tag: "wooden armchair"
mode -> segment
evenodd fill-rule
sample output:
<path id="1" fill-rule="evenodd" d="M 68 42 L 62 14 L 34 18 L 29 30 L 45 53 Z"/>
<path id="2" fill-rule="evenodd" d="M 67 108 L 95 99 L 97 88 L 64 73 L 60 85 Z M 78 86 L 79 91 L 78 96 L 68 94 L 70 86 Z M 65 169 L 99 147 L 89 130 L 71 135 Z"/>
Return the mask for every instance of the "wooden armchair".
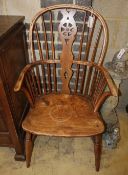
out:
<path id="1" fill-rule="evenodd" d="M 105 128 L 104 123 L 100 115 L 100 109 L 105 100 L 110 96 L 118 96 L 117 89 L 109 74 L 106 69 L 102 66 L 107 48 L 108 38 L 108 31 L 107 26 L 102 16 L 96 11 L 91 8 L 70 4 L 62 4 L 41 9 L 34 17 L 30 26 L 29 38 L 32 57 L 31 58 L 31 63 L 26 66 L 21 73 L 14 88 L 14 92 L 23 91 L 29 102 L 31 107 L 27 115 L 22 124 L 23 129 L 26 131 L 26 158 L 27 168 L 30 164 L 33 145 L 33 136 L 39 135 L 43 135 L 67 137 L 87 137 L 89 136 L 93 138 L 94 144 L 95 159 L 96 171 L 99 171 L 100 164 L 101 148 L 102 134 Z"/>

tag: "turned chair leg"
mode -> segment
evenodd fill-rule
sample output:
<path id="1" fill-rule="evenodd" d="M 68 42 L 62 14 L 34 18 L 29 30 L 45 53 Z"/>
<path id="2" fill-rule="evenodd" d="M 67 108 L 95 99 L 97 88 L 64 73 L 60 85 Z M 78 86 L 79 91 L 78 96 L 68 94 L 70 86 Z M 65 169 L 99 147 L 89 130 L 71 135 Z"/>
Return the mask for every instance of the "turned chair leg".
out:
<path id="1" fill-rule="evenodd" d="M 31 160 L 33 145 L 32 138 L 32 134 L 28 132 L 26 132 L 26 141 L 25 145 L 26 157 L 26 163 L 27 169 L 30 165 Z"/>
<path id="2" fill-rule="evenodd" d="M 96 171 L 99 171 L 100 165 L 101 154 L 102 144 L 102 134 L 100 134 L 95 136 L 94 137 L 94 147 L 95 159 L 95 163 Z"/>

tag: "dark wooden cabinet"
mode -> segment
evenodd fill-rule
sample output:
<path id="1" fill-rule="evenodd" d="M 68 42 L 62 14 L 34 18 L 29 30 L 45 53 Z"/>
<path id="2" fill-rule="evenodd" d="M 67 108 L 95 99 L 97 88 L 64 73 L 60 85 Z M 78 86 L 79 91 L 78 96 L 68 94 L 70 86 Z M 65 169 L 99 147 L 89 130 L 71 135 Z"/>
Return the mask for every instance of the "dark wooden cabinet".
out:
<path id="1" fill-rule="evenodd" d="M 24 94 L 18 93 L 14 93 L 13 89 L 19 74 L 24 66 L 26 65 L 27 61 L 27 52 L 25 38 L 25 27 L 23 21 L 24 21 L 24 17 L 18 16 L 0 16 L 0 146 L 5 146 L 14 147 L 16 152 L 15 158 L 16 160 L 20 160 L 24 159 L 24 146 L 23 142 L 24 138 L 24 134 L 22 128 L 21 129 L 21 124 L 26 112 L 28 104 L 27 101 L 23 95 Z"/>

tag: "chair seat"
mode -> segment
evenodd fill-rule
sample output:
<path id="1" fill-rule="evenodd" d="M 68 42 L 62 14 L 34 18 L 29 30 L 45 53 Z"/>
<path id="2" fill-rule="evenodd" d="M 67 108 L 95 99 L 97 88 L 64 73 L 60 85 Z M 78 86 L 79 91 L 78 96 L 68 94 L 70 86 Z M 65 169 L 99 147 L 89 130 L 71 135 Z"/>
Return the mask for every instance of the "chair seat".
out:
<path id="1" fill-rule="evenodd" d="M 104 125 L 98 113 L 93 113 L 93 108 L 89 100 L 85 100 L 85 98 L 81 96 L 62 94 L 51 94 L 40 97 L 36 100 L 35 104 L 35 108 L 31 108 L 22 124 L 23 129 L 34 134 L 39 135 L 61 136 L 67 136 L 65 137 L 74 136 L 89 136 L 99 134 L 103 132 L 104 130 Z"/>

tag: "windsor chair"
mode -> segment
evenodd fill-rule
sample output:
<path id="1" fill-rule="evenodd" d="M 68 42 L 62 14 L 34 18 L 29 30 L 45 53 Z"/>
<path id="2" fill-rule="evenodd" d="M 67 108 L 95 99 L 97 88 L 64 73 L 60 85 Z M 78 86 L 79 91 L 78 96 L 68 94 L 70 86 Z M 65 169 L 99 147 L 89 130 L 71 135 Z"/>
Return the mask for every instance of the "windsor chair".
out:
<path id="1" fill-rule="evenodd" d="M 56 5 L 41 9 L 34 17 L 30 26 L 29 37 L 31 56 L 30 64 L 27 65 L 22 71 L 16 83 L 14 90 L 15 92 L 22 91 L 26 96 L 30 104 L 30 109 L 22 124 L 23 129 L 26 131 L 26 148 L 25 146 L 26 154 L 26 163 L 28 168 L 30 164 L 33 146 L 33 136 L 42 135 L 72 137 L 92 137 L 94 144 L 95 162 L 96 170 L 99 172 L 102 142 L 102 134 L 105 128 L 104 123 L 100 115 L 100 109 L 105 100 L 110 96 L 116 96 L 118 95 L 116 87 L 109 74 L 106 69 L 102 66 L 107 48 L 108 40 L 108 30 L 104 19 L 98 12 L 91 8 L 70 4 L 62 4 L 60 5 Z"/>

